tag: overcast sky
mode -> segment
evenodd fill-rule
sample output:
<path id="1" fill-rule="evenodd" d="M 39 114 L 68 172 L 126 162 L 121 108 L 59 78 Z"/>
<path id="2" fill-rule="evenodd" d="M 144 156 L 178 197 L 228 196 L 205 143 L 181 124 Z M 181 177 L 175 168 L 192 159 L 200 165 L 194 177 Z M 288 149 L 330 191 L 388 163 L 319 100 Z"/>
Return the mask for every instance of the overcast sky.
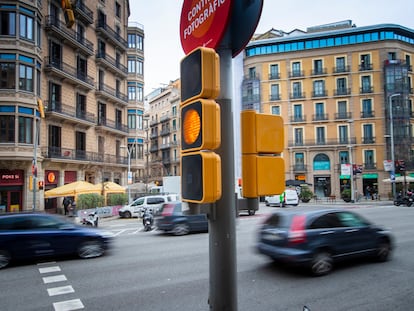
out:
<path id="1" fill-rule="evenodd" d="M 386 23 L 393 23 L 414 29 L 414 0 L 348 0 L 344 1 L 334 0 L 264 0 L 264 6 L 256 33 L 264 33 L 272 28 L 288 32 L 294 29 L 306 30 L 307 27 L 346 20 L 350 20 L 358 26 L 362 26 Z M 180 42 L 179 31 L 180 16 L 183 0 L 130 0 L 131 13 L 129 21 L 137 22 L 143 25 L 145 33 L 144 49 L 145 57 L 144 64 L 145 96 L 152 90 L 179 78 L 179 64 L 184 55 Z"/>

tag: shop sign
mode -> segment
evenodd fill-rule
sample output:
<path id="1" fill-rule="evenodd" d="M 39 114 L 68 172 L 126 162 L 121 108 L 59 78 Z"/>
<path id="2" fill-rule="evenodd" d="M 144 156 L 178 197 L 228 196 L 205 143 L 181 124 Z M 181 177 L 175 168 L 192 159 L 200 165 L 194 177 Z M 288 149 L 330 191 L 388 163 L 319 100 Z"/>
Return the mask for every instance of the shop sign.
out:
<path id="1" fill-rule="evenodd" d="M 361 176 L 365 179 L 376 179 L 378 178 L 378 174 L 377 173 L 374 173 L 370 174 L 364 174 Z"/>
<path id="2" fill-rule="evenodd" d="M 59 173 L 58 171 L 45 171 L 46 180 L 45 181 L 46 184 L 57 184 Z"/>
<path id="3" fill-rule="evenodd" d="M 11 184 L 15 185 L 19 185 L 23 184 L 23 175 L 24 175 L 22 170 L 0 170 L 0 184 L 4 184 L 11 185 Z"/>

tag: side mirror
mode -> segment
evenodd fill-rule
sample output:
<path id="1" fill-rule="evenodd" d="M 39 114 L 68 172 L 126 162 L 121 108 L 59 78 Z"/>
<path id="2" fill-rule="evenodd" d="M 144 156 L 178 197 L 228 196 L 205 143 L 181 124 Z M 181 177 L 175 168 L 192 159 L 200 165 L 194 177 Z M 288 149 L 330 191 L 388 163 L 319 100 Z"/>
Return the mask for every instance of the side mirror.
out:
<path id="1" fill-rule="evenodd" d="M 303 311 L 312 311 L 306 306 L 304 306 L 303 309 Z"/>

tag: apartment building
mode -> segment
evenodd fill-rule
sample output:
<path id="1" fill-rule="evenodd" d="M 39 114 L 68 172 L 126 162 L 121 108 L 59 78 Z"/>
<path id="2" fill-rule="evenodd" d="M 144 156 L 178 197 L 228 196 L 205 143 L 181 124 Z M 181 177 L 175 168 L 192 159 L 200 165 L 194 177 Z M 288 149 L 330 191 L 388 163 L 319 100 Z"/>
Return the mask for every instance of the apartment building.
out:
<path id="1" fill-rule="evenodd" d="M 180 175 L 180 124 L 179 120 L 180 94 L 180 81 L 176 80 L 163 87 L 157 89 L 147 96 L 149 108 L 148 112 L 149 120 L 149 154 L 149 182 L 155 183 L 161 185 L 163 176 L 176 176 Z"/>
<path id="2" fill-rule="evenodd" d="M 112 181 L 126 186 L 128 152 L 138 159 L 139 143 L 143 144 L 144 130 L 142 125 L 136 125 L 143 114 L 143 29 L 135 25 L 128 27 L 130 8 L 128 0 L 82 0 L 72 1 L 75 20 L 73 27 L 67 28 L 60 0 L 23 0 L 0 3 L 0 13 L 2 20 L 0 28 L 0 185 L 0 210 L 5 211 L 39 209 L 56 213 L 61 206 L 61 198 L 44 200 L 42 192 L 77 180 L 85 180 L 93 183 Z M 136 174 L 142 174 L 143 164 L 137 161 L 132 162 Z M 37 182 L 31 191 L 33 176 L 45 189 L 36 190 Z M 44 119 L 38 109 L 44 104 Z"/>
<path id="3" fill-rule="evenodd" d="M 399 25 L 385 24 L 362 27 L 356 27 L 350 20 L 331 24 L 311 27 L 305 31 L 297 30 L 287 33 L 273 29 L 266 33 L 255 37 L 245 49 L 244 66 L 244 78 L 242 86 L 242 103 L 244 107 L 252 107 L 260 112 L 282 115 L 285 125 L 285 150 L 283 154 L 286 165 L 285 178 L 310 183 L 317 197 L 339 196 L 344 188 L 353 188 L 355 197 L 365 193 L 365 189 L 372 189 L 383 197 L 388 197 L 391 190 L 391 183 L 384 183 L 383 179 L 390 178 L 389 161 L 393 159 L 405 161 L 405 171 L 396 171 L 396 174 L 412 175 L 414 170 L 413 153 L 413 112 L 412 64 L 414 53 L 414 30 Z"/>

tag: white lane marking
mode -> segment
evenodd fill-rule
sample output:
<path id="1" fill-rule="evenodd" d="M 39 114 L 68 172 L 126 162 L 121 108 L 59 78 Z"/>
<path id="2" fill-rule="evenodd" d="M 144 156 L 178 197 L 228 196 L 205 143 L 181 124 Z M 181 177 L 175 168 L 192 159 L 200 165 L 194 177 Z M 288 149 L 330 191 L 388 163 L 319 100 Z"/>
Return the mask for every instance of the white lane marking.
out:
<path id="1" fill-rule="evenodd" d="M 84 309 L 84 305 L 82 303 L 80 299 L 73 299 L 75 300 L 70 300 L 53 303 L 54 310 L 57 311 L 68 311 L 75 310 Z"/>
<path id="2" fill-rule="evenodd" d="M 56 276 L 43 277 L 43 282 L 46 284 L 53 283 L 57 282 L 66 281 L 67 279 L 65 275 L 54 275 Z"/>
<path id="3" fill-rule="evenodd" d="M 54 267 L 40 268 L 39 267 L 39 272 L 42 274 L 46 273 L 57 272 L 61 271 L 60 267 L 58 266 L 52 266 Z"/>
<path id="4" fill-rule="evenodd" d="M 39 266 L 45 265 L 56 264 L 56 261 L 52 261 L 48 262 L 42 262 L 36 264 Z"/>
<path id="5" fill-rule="evenodd" d="M 118 231 L 120 232 L 113 233 L 115 237 L 116 236 L 117 236 L 125 232 L 126 231 L 128 230 L 126 229 L 122 230 Z"/>
<path id="6" fill-rule="evenodd" d="M 66 286 L 50 288 L 47 289 L 49 296 L 53 296 L 60 295 L 64 294 L 73 293 L 74 291 L 73 287 L 71 285 L 67 285 L 69 286 Z"/>

